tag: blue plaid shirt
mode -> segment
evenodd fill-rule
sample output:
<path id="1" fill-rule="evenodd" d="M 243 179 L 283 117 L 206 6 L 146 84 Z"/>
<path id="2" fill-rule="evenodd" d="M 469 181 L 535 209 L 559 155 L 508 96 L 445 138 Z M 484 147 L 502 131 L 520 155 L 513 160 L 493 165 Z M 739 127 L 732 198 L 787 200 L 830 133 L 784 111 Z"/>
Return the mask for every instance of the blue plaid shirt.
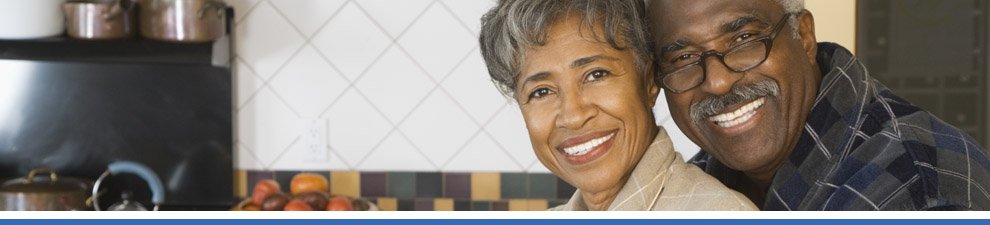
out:
<path id="1" fill-rule="evenodd" d="M 819 92 L 799 140 L 789 159 L 783 163 L 774 176 L 763 205 L 762 210 L 990 210 L 990 163 L 987 152 L 965 133 L 895 95 L 888 89 L 870 77 L 865 67 L 846 49 L 833 43 L 820 43 L 818 61 L 824 75 Z M 734 181 L 743 174 L 728 168 L 703 151 L 690 160 L 731 188 L 737 187 Z"/>

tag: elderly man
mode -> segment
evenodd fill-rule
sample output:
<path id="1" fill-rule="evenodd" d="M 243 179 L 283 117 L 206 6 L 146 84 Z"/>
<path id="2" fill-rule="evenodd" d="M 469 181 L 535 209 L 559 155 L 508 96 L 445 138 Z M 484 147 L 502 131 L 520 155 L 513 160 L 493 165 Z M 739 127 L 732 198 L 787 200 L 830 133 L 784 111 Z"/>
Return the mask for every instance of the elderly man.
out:
<path id="1" fill-rule="evenodd" d="M 729 187 L 741 192 L 765 210 L 990 210 L 990 162 L 985 151 L 969 136 L 901 98 L 870 77 L 865 67 L 846 49 L 833 43 L 816 43 L 812 13 L 803 9 L 803 0 L 657 0 L 650 3 L 648 20 L 655 38 L 654 46 L 661 84 L 664 88 L 673 118 L 682 131 L 704 150 L 693 161 Z"/>

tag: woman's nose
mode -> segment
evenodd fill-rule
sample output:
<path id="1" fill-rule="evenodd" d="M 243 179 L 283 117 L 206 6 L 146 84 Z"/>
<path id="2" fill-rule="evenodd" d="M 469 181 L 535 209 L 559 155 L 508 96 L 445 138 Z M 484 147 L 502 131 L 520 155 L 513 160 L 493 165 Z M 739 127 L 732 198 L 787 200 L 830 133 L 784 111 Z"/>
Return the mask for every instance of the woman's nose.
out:
<path id="1" fill-rule="evenodd" d="M 564 95 L 561 103 L 556 125 L 561 128 L 578 129 L 587 124 L 597 113 L 597 111 L 592 103 L 587 100 L 584 96 L 572 90 L 572 93 Z"/>

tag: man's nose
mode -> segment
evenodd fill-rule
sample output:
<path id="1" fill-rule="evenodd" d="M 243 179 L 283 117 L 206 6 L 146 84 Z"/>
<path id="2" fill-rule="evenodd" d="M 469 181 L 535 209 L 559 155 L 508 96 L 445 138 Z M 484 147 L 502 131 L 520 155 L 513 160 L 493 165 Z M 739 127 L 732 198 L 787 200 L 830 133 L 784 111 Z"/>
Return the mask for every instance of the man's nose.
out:
<path id="1" fill-rule="evenodd" d="M 719 59 L 713 56 L 707 58 L 704 64 L 705 79 L 701 85 L 701 89 L 706 92 L 713 95 L 723 95 L 728 93 L 734 85 L 737 82 L 743 77 L 739 73 L 731 70 Z"/>
<path id="2" fill-rule="evenodd" d="M 561 103 L 559 113 L 557 116 L 556 123 L 557 127 L 572 129 L 579 129 L 587 124 L 597 114 L 597 110 L 595 109 L 594 104 L 589 101 L 578 91 L 568 91 L 570 92 L 564 95 Z"/>

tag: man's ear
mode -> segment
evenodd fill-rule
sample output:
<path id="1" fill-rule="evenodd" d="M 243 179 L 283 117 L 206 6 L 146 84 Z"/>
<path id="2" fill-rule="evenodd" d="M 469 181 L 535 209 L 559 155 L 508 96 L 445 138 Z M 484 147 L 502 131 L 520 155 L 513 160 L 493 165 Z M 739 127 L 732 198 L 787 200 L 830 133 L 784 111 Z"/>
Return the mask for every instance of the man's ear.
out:
<path id="1" fill-rule="evenodd" d="M 660 86 L 657 81 L 657 75 L 656 77 L 657 72 L 655 64 L 651 62 L 647 69 L 646 77 L 645 81 L 646 89 L 648 95 L 646 100 L 648 101 L 649 106 L 651 109 L 655 106 L 660 90 Z"/>
<path id="2" fill-rule="evenodd" d="M 811 12 L 807 10 L 802 10 L 802 12 L 797 15 L 798 29 L 798 34 L 808 57 L 812 64 L 817 64 L 816 57 L 817 59 L 817 41 L 815 33 L 815 29 L 814 18 Z"/>

